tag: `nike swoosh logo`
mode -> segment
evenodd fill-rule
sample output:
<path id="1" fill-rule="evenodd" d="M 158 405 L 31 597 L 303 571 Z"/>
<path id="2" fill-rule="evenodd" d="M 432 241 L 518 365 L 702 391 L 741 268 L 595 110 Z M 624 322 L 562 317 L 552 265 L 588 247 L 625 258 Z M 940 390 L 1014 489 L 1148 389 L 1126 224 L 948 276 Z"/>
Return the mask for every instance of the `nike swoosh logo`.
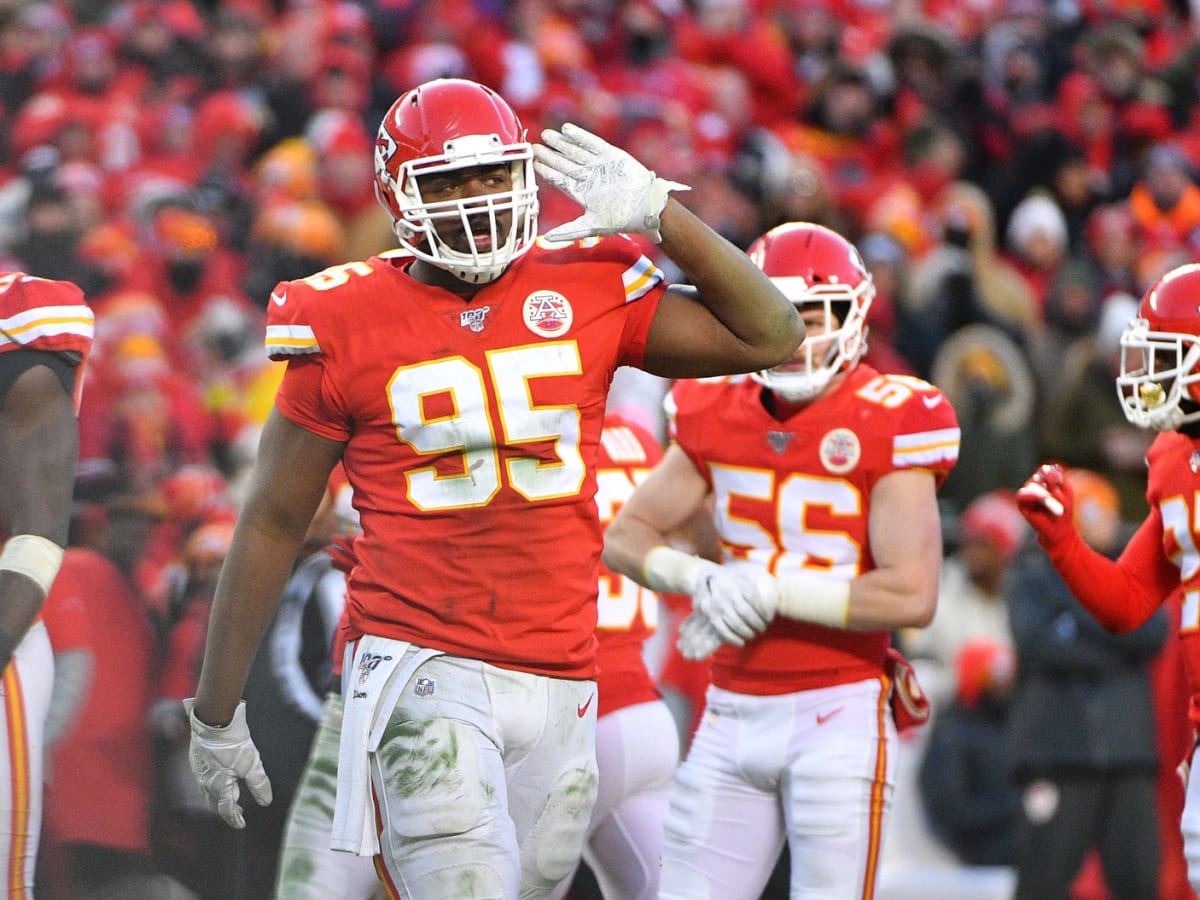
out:
<path id="1" fill-rule="evenodd" d="M 933 409 L 939 405 L 943 399 L 943 395 L 939 394 L 937 395 L 925 395 L 922 397 L 924 405 L 929 409 Z"/>
<path id="2" fill-rule="evenodd" d="M 270 298 L 272 302 L 279 306 L 283 306 L 286 302 L 286 293 L 281 295 L 273 291 L 270 295 Z"/>
<path id="3" fill-rule="evenodd" d="M 830 712 L 816 715 L 816 725 L 821 725 L 844 710 L 845 707 L 839 707 Z"/>
<path id="4" fill-rule="evenodd" d="M 585 703 L 581 705 L 577 705 L 577 716 L 582 719 L 587 713 L 590 707 L 592 700 L 596 695 L 592 694 Z"/>

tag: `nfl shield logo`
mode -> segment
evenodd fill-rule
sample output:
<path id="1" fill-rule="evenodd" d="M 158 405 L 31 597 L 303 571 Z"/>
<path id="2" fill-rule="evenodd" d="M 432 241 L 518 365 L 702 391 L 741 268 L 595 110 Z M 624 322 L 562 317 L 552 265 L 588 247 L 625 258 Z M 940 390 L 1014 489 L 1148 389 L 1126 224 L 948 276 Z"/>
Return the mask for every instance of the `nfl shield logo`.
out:
<path id="1" fill-rule="evenodd" d="M 483 330 L 485 323 L 485 319 L 490 310 L 489 305 L 478 308 L 465 310 L 460 313 L 460 325 L 467 328 L 471 331 L 477 333 Z"/>
<path id="2" fill-rule="evenodd" d="M 435 685 L 432 679 L 425 677 L 420 677 L 415 684 L 415 694 L 422 697 L 433 695 L 435 689 Z"/>

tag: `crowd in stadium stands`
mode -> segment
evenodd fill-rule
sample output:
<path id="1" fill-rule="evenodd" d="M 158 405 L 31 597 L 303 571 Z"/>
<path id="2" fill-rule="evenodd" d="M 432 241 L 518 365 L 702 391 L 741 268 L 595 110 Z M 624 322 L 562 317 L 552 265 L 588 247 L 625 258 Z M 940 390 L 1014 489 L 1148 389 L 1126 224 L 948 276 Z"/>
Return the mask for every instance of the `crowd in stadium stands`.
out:
<path id="1" fill-rule="evenodd" d="M 930 379 L 949 395 L 963 428 L 960 461 L 941 496 L 948 554 L 957 547 L 960 515 L 979 497 L 1018 488 L 1044 457 L 1097 472 L 1114 485 L 1125 521 L 1145 516 L 1143 454 L 1152 435 L 1125 422 L 1113 390 L 1115 341 L 1142 292 L 1168 269 L 1200 256 L 1200 22 L 1186 0 L 520 0 L 128 0 L 124 2 L 0 0 L 0 268 L 75 281 L 96 310 L 96 339 L 80 413 L 81 447 L 74 543 L 109 558 L 124 577 L 85 584 L 134 616 L 106 615 L 87 640 L 154 657 L 136 686 L 95 678 L 81 722 L 96 730 L 145 719 L 120 759 L 155 758 L 119 815 L 103 815 L 110 779 L 56 764 L 48 770 L 44 897 L 71 896 L 70 879 L 136 862 L 189 883 L 205 833 L 179 828 L 178 811 L 194 801 L 176 755 L 187 726 L 174 701 L 194 693 L 214 561 L 221 560 L 255 443 L 281 373 L 262 351 L 264 311 L 274 284 L 396 247 L 388 215 L 373 195 L 373 135 L 383 113 L 403 90 L 437 76 L 465 76 L 496 88 L 514 106 L 535 141 L 542 128 L 573 121 L 626 149 L 659 175 L 693 187 L 677 197 L 740 248 L 777 223 L 802 219 L 829 225 L 857 244 L 876 283 L 867 360 L 878 369 Z M 1162 746 L 1175 748 L 1186 722 L 1172 674 L 1156 680 Z M 543 184 L 541 230 L 575 217 L 573 201 Z M 1164 843 L 1163 888 L 1186 894 L 1177 844 Z M 1080 890 L 1105 896 L 1093 871 Z M 661 393 L 644 398 L 648 418 L 657 414 Z M 1166 778 L 1159 799 L 1180 804 Z M 67 728 L 63 759 L 77 757 Z"/>

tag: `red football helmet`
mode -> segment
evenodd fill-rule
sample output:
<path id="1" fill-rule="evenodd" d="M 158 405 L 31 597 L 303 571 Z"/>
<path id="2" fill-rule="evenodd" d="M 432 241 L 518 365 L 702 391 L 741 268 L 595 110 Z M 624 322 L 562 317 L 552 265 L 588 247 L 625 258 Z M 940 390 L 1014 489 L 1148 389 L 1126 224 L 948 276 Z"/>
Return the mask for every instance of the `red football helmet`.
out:
<path id="1" fill-rule="evenodd" d="M 779 225 L 757 239 L 748 250 L 749 255 L 801 312 L 809 308 L 822 309 L 825 329 L 819 331 L 810 324 L 810 331 L 815 333 L 802 344 L 796 356 L 775 368 L 754 373 L 752 377 L 783 397 L 795 401 L 809 400 L 821 394 L 838 372 L 851 370 L 858 363 L 866 349 L 866 316 L 875 295 L 873 280 L 858 251 L 850 242 L 829 228 L 809 222 L 793 222 Z"/>
<path id="2" fill-rule="evenodd" d="M 395 101 L 382 120 L 375 145 L 376 196 L 393 216 L 393 227 L 401 245 L 417 257 L 442 268 L 471 283 L 491 282 L 516 258 L 527 251 L 536 239 L 538 206 L 532 149 L 523 126 L 507 102 L 491 89 L 466 79 L 435 79 L 410 90 Z M 462 168 L 507 163 L 512 167 L 512 191 L 446 201 L 424 202 L 418 181 L 422 176 Z M 470 245 L 470 252 L 455 251 L 438 236 L 437 223 L 451 221 L 459 224 Z M 475 234 L 489 238 L 485 249 L 478 249 Z"/>
<path id="3" fill-rule="evenodd" d="M 1171 430 L 1200 419 L 1200 264 L 1193 263 L 1177 267 L 1160 278 L 1145 294 L 1134 317 L 1121 336 L 1121 371 L 1116 380 L 1117 390 L 1126 418 L 1135 425 L 1160 431 Z"/>

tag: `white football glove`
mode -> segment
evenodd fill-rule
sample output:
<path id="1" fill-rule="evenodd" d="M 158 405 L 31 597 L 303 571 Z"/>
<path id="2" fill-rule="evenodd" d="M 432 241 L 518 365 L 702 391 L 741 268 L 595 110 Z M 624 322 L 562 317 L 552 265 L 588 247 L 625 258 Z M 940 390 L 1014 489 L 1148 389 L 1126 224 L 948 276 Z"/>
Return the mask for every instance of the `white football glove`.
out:
<path id="1" fill-rule="evenodd" d="M 259 753 L 252 740 L 247 726 L 244 701 L 240 702 L 230 723 L 223 727 L 215 727 L 198 720 L 193 712 L 195 697 L 183 701 L 192 731 L 189 752 L 190 764 L 208 806 L 233 828 L 242 829 L 245 825 L 242 808 L 238 802 L 239 794 L 238 779 L 244 779 L 252 796 L 260 806 L 270 805 L 272 798 L 271 785 L 262 765 Z"/>
<path id="2" fill-rule="evenodd" d="M 676 645 L 684 659 L 696 661 L 705 659 L 714 653 L 723 642 L 707 618 L 697 613 L 691 613 L 681 625 Z"/>
<path id="3" fill-rule="evenodd" d="M 704 618 L 723 642 L 739 646 L 764 631 L 777 612 L 777 602 L 774 595 L 760 590 L 759 581 L 721 566 L 714 566 L 704 569 L 692 595 L 694 613 Z"/>
<path id="4" fill-rule="evenodd" d="M 546 239 L 569 241 L 595 235 L 610 235 L 618 233 L 641 233 L 656 243 L 661 243 L 660 218 L 671 190 L 691 190 L 688 186 L 659 178 L 625 151 L 610 144 L 599 137 L 571 123 L 565 123 L 560 131 L 545 129 L 541 135 L 544 145 L 534 145 L 534 168 L 540 176 L 584 207 L 585 213 L 576 219 L 552 229 L 545 235 Z"/>

